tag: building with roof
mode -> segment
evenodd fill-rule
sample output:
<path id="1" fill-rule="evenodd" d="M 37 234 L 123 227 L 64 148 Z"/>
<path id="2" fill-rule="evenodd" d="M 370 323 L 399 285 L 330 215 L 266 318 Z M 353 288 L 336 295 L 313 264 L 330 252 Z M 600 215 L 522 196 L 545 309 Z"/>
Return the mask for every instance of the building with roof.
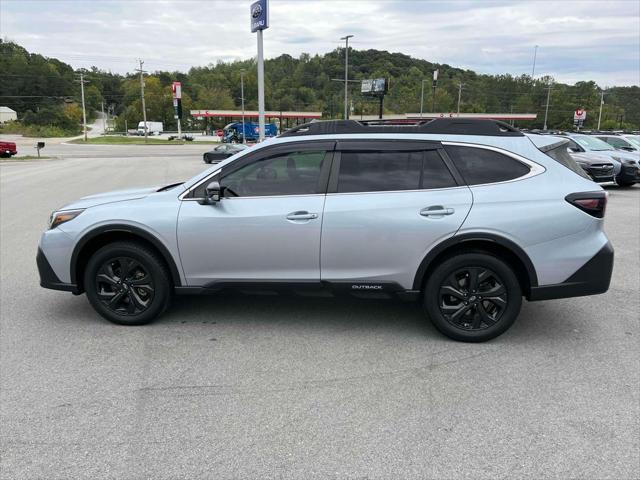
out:
<path id="1" fill-rule="evenodd" d="M 8 107 L 4 106 L 0 106 L 0 124 L 10 121 L 14 121 L 17 120 L 17 115 L 16 111 Z"/>

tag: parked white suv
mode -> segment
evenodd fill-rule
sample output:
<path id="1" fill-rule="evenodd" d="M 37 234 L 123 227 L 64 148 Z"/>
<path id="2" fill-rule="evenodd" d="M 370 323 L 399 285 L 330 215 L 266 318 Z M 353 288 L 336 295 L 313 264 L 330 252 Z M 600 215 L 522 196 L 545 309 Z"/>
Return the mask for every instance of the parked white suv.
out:
<path id="1" fill-rule="evenodd" d="M 203 294 L 239 287 L 281 290 L 326 289 L 331 291 L 421 299 L 427 316 L 441 332 L 457 340 L 483 341 L 501 334 L 517 319 L 522 299 L 537 300 L 595 294 L 607 291 L 613 267 L 613 250 L 602 228 L 607 196 L 567 155 L 556 161 L 553 148 L 566 149 L 566 140 L 541 136 L 537 145 L 513 127 L 494 121 L 442 119 L 410 126 L 378 125 L 347 121 L 318 122 L 301 126 L 231 157 L 187 181 L 165 187 L 121 191 L 86 197 L 51 214 L 50 229 L 42 234 L 37 257 L 42 287 L 87 294 L 92 305 L 104 317 L 119 324 L 134 325 L 150 322 L 167 309 L 172 294 Z"/>

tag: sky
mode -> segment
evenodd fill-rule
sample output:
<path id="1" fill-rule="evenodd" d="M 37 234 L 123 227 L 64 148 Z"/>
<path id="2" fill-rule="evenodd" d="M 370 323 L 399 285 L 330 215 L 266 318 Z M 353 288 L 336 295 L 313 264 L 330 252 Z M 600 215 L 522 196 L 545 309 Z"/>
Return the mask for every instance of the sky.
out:
<path id="1" fill-rule="evenodd" d="M 602 87 L 640 84 L 640 0 L 561 1 L 547 0 L 451 0 L 447 1 L 411 0 L 270 0 L 270 28 L 264 32 L 265 57 L 270 58 L 285 53 L 296 57 L 301 53 L 322 54 L 344 45 L 340 37 L 353 33 L 350 45 L 357 49 L 376 49 L 405 53 L 413 57 L 488 74 L 532 74 L 534 47 L 538 44 L 535 76 L 551 75 L 557 81 L 573 84 L 578 81 L 594 80 Z M 256 55 L 256 35 L 249 31 L 250 0 L 0 0 L 0 37 L 17 42 L 32 52 L 58 58 L 77 68 L 94 66 L 120 73 L 132 72 L 137 66 L 137 58 L 143 58 L 146 70 L 187 70 L 192 66 L 202 66 L 217 62 L 251 58 Z"/>

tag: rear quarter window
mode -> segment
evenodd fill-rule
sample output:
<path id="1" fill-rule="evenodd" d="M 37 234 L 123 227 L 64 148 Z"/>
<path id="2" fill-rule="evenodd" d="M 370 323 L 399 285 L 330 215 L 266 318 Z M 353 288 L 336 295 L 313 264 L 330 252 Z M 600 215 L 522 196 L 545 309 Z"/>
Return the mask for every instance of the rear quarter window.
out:
<path id="1" fill-rule="evenodd" d="M 475 185 L 493 183 L 513 180 L 523 176 L 530 172 L 530 167 L 508 156 L 492 150 L 474 147 L 446 145 L 445 150 L 451 159 L 468 185 Z"/>
<path id="2" fill-rule="evenodd" d="M 547 150 L 540 150 L 544 153 L 565 167 L 585 178 L 589 179 L 589 177 L 584 171 L 571 156 L 567 150 L 567 143 L 562 143 Z"/>

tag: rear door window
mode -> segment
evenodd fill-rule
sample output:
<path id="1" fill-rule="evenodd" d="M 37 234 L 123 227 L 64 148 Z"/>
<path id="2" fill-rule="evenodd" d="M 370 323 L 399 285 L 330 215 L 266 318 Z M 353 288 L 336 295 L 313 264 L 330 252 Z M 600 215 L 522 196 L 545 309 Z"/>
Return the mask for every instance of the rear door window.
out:
<path id="1" fill-rule="evenodd" d="M 354 192 L 366 192 L 397 191 L 442 188 L 456 186 L 456 182 L 436 150 L 397 151 L 388 150 L 374 151 L 342 151 L 338 176 L 337 192 L 341 193 Z"/>
<path id="2" fill-rule="evenodd" d="M 499 152 L 482 148 L 450 145 L 445 145 L 445 150 L 468 185 L 475 185 L 502 182 L 516 179 L 530 173 L 530 167 L 525 164 Z"/>

